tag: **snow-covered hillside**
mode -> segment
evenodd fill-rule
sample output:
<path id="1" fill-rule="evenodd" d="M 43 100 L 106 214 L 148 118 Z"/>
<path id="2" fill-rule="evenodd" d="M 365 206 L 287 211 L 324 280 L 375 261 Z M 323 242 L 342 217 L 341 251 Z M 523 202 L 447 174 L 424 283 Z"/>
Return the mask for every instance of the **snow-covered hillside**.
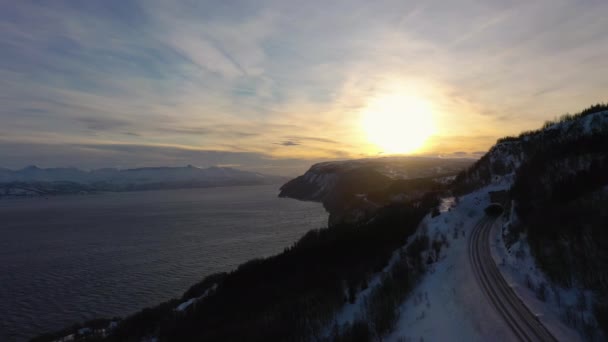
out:
<path id="1" fill-rule="evenodd" d="M 519 137 L 508 137 L 501 139 L 478 161 L 468 170 L 460 175 L 456 180 L 456 185 L 459 191 L 464 193 L 488 184 L 502 178 L 514 179 L 516 172 L 525 160 L 530 158 L 547 144 L 564 143 L 573 142 L 582 137 L 596 135 L 608 131 L 608 111 L 600 111 L 576 118 L 569 119 L 553 123 L 549 123 L 542 129 L 522 133 Z"/>
<path id="2" fill-rule="evenodd" d="M 422 224 L 418 234 L 427 234 L 431 237 L 440 235 L 447 237 L 448 244 L 436 262 L 430 265 L 426 276 L 400 308 L 400 319 L 394 332 L 389 337 L 387 341 L 510 341 L 518 339 L 499 315 L 476 281 L 468 260 L 467 239 L 473 227 L 484 215 L 484 208 L 491 203 L 488 192 L 507 189 L 510 183 L 502 181 L 490 185 L 461 197 L 457 200 L 450 198 L 444 199 L 441 215 L 434 217 L 428 216 Z M 547 319 L 551 322 L 550 330 L 559 340 L 576 341 L 581 339 L 579 334 L 565 325 L 558 319 L 552 317 Z M 518 288 L 525 285 L 509 278 L 513 287 Z M 534 307 L 535 312 L 544 312 L 542 308 Z"/>
<path id="3" fill-rule="evenodd" d="M 355 302 L 346 304 L 325 331 L 326 336 L 358 322 L 370 320 L 368 307 L 373 295 L 381 286 L 395 264 L 405 262 L 403 253 L 418 236 L 427 236 L 429 241 L 439 242 L 441 252 L 437 255 L 432 249 L 422 252 L 427 260 L 427 271 L 399 308 L 399 318 L 392 333 L 381 338 L 388 341 L 510 341 L 519 339 L 511 323 L 507 322 L 501 310 L 478 281 L 471 260 L 469 235 L 485 215 L 484 210 L 498 196 L 492 197 L 490 192 L 510 190 L 515 183 L 520 184 L 537 166 L 550 175 L 530 180 L 551 191 L 555 179 L 562 180 L 575 175 L 584 174 L 602 183 L 602 177 L 597 175 L 608 155 L 601 142 L 608 131 L 608 111 L 598 111 L 546 124 L 543 129 L 524 133 L 520 137 L 502 139 L 479 161 L 458 176 L 452 187 L 456 196 L 444 198 L 438 216 L 429 214 L 420 225 L 416 236 L 410 237 L 407 244 L 395 252 L 389 264 L 371 279 L 368 287 L 359 292 Z M 594 293 L 580 283 L 566 287 L 552 281 L 535 259 L 525 232 L 508 231 L 517 225 L 515 210 L 518 202 L 507 202 L 510 211 L 497 220 L 490 231 L 491 256 L 512 292 L 558 341 L 601 340 L 602 336 L 594 317 Z M 309 182 L 324 181 L 315 177 L 317 169 L 311 168 L 310 174 L 303 176 Z M 318 187 L 326 191 L 327 183 Z"/>
<path id="4" fill-rule="evenodd" d="M 466 236 L 484 214 L 483 209 L 490 204 L 489 191 L 510 190 L 515 183 L 517 196 L 534 196 L 534 205 L 542 208 L 544 201 L 555 201 L 555 196 L 564 197 L 564 190 L 556 191 L 556 184 L 573 185 L 580 179 L 591 178 L 583 184 L 588 188 L 567 192 L 568 198 L 599 199 L 602 195 L 583 195 L 605 191 L 605 179 L 601 171 L 608 156 L 608 147 L 601 144 L 608 132 L 608 111 L 600 111 L 546 124 L 543 129 L 524 133 L 520 136 L 501 139 L 489 152 L 469 169 L 458 176 L 454 184 L 458 200 L 444 199 L 444 203 L 454 203 L 446 209 L 444 205 L 439 216 L 426 218 L 417 234 L 427 234 L 431 237 L 439 235 L 448 237 L 448 245 L 437 262 L 430 264 L 426 276 L 401 307 L 398 326 L 387 341 L 452 341 L 513 340 L 517 338 L 477 283 L 468 262 Z M 554 337 L 561 341 L 602 340 L 603 336 L 595 319 L 594 306 L 597 301 L 597 288 L 593 291 L 580 279 L 572 275 L 573 283 L 567 287 L 555 282 L 539 265 L 525 230 L 517 219 L 516 208 L 522 207 L 518 201 L 512 201 L 510 210 L 495 223 L 490 235 L 492 256 L 502 275 L 520 299 L 538 318 Z M 587 257 L 603 258 L 601 248 L 594 244 L 603 242 L 585 240 L 589 244 Z M 575 236 L 562 235 L 561 244 L 570 245 L 579 243 Z M 579 257 L 573 253 L 570 258 Z M 536 187 L 526 186 L 535 183 Z"/>
<path id="5" fill-rule="evenodd" d="M 511 186 L 510 181 L 503 179 L 463 196 L 443 198 L 438 215 L 429 214 L 421 223 L 416 234 L 408 239 L 408 243 L 394 253 L 388 265 L 371 279 L 368 287 L 359 292 L 354 302 L 345 304 L 324 332 L 324 336 L 329 336 L 338 329 L 349 326 L 360 320 L 369 320 L 368 306 L 374 291 L 381 287 L 384 278 L 396 263 L 404 262 L 404 252 L 412 242 L 423 236 L 429 237 L 429 241 L 441 241 L 438 254 L 434 248 L 423 252 L 426 263 L 426 272 L 398 309 L 399 317 L 392 332 L 387 336 L 382 337 L 382 341 L 513 341 L 519 339 L 501 316 L 476 280 L 469 258 L 468 239 L 474 227 L 485 215 L 484 210 L 491 202 L 490 192 L 505 190 Z M 563 322 L 562 312 L 538 300 L 526 287 L 524 273 L 535 273 L 534 282 L 540 282 L 543 278 L 542 273 L 534 265 L 534 261 L 528 256 L 524 262 L 526 269 L 514 270 L 514 266 L 501 261 L 501 248 L 496 241 L 492 246 L 496 260 L 508 281 L 525 303 L 530 303 L 531 311 L 540 315 L 542 321 L 559 341 L 583 341 L 581 334 Z M 499 239 L 502 225 L 508 216 L 495 222 L 492 241 Z M 571 305 L 573 291 L 562 289 L 562 305 Z"/>
<path id="6" fill-rule="evenodd" d="M 482 341 L 486 340 L 501 341 L 511 341 L 516 339 L 506 324 L 491 305 L 476 281 L 468 260 L 467 239 L 473 227 L 484 215 L 484 208 L 490 203 L 487 191 L 504 189 L 504 184 L 497 184 L 471 193 L 458 199 L 450 198 L 444 199 L 441 215 L 434 217 L 427 217 L 422 224 L 419 234 L 438 235 L 445 235 L 449 242 L 436 263 L 429 266 L 429 270 L 421 283 L 400 308 L 401 316 L 396 329 L 388 340 L 393 341 L 407 340 L 414 341 Z"/>

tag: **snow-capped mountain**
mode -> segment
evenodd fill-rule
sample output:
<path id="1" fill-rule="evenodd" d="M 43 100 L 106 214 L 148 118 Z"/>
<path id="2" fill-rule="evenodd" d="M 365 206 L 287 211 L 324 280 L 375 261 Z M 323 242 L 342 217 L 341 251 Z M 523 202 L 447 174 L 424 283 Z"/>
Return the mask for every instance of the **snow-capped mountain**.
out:
<path id="1" fill-rule="evenodd" d="M 240 185 L 273 184 L 284 182 L 284 177 L 267 175 L 224 167 L 199 168 L 190 165 L 185 167 L 165 167 L 126 169 L 101 169 L 86 171 L 74 168 L 41 168 L 34 166 L 29 166 L 20 170 L 0 169 L 0 194 L 9 195 L 74 193 L 96 191 L 148 190 L 155 189 Z"/>

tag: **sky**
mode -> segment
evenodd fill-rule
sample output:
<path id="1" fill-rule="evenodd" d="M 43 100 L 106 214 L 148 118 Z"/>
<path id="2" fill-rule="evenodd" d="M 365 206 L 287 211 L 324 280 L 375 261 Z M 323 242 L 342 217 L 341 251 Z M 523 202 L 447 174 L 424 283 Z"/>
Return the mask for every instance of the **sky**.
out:
<path id="1" fill-rule="evenodd" d="M 608 2 L 603 0 L 475 1 L 288 1 L 129 1 L 21 1 L 0 1 L 0 167 L 18 168 L 33 164 L 43 167 L 72 166 L 84 168 L 196 165 L 203 167 L 218 165 L 276 174 L 295 175 L 317 161 L 381 156 L 397 153 L 440 156 L 477 157 L 499 138 L 535 128 L 565 113 L 574 113 L 594 103 L 606 101 L 608 85 Z"/>

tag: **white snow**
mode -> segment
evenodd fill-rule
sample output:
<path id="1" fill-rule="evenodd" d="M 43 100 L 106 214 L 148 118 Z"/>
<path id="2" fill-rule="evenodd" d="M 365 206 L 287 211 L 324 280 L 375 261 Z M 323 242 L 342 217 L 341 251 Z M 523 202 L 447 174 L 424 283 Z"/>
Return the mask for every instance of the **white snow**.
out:
<path id="1" fill-rule="evenodd" d="M 467 240 L 470 230 L 484 214 L 483 210 L 490 202 L 488 192 L 508 189 L 510 184 L 506 179 L 457 199 L 445 198 L 440 206 L 441 215 L 433 218 L 429 217 L 425 218 L 421 229 L 426 229 L 430 239 L 443 233 L 448 239 L 449 247 L 443 250 L 438 262 L 432 265 L 421 282 L 400 308 L 400 317 L 395 330 L 385 341 L 510 341 L 516 338 L 488 300 L 476 281 L 468 259 Z M 499 264 L 504 276 L 527 306 L 536 314 L 559 341 L 581 341 L 581 335 L 561 322 L 565 305 L 575 305 L 578 291 L 547 286 L 548 292 L 559 291 L 562 302 L 562 310 L 556 307 L 555 300 L 549 300 L 542 302 L 536 298 L 535 293 L 525 286 L 525 276 L 521 272 L 529 273 L 536 285 L 543 281 L 550 284 L 536 267 L 533 258 L 526 249 L 525 258 L 503 255 L 505 251 L 499 227 L 511 218 L 505 217 L 495 227 L 492 233 L 501 240 L 492 244 L 495 261 Z M 583 315 L 590 317 L 591 313 L 588 309 Z M 512 250 L 521 248 L 515 245 Z M 508 261 L 506 266 L 503 258 Z"/>
<path id="2" fill-rule="evenodd" d="M 552 284 L 537 266 L 531 253 L 525 234 L 521 234 L 520 239 L 507 250 L 501 231 L 503 226 L 507 229 L 515 219 L 513 209 L 509 216 L 500 219 L 494 226 L 491 234 L 492 238 L 491 245 L 492 255 L 502 274 L 509 284 L 514 284 L 513 289 L 531 311 L 537 315 L 546 328 L 560 341 L 579 341 L 583 340 L 579 332 L 566 325 L 565 321 L 565 311 L 567 307 L 571 308 L 578 318 L 581 313 L 575 309 L 577 298 L 581 290 L 574 288 L 568 289 Z M 593 317 L 590 302 L 591 294 L 583 290 L 587 303 L 587 309 L 582 314 L 587 320 Z M 546 301 L 539 300 L 536 291 L 530 288 L 530 284 L 537 290 L 541 284 L 546 284 Z"/>
<path id="3" fill-rule="evenodd" d="M 180 312 L 185 310 L 193 304 L 200 300 L 201 300 L 206 297 L 213 291 L 217 288 L 217 284 L 213 284 L 213 286 L 206 290 L 201 296 L 193 298 L 191 298 L 186 301 L 179 304 L 175 309 L 176 311 L 180 311 Z"/>
<path id="4" fill-rule="evenodd" d="M 387 337 L 385 341 L 477 341 L 481 340 L 512 341 L 515 337 L 487 299 L 476 281 L 468 259 L 467 240 L 469 232 L 483 215 L 485 207 L 490 204 L 488 192 L 506 189 L 511 184 L 503 179 L 493 185 L 488 186 L 460 198 L 444 198 L 440 206 L 440 215 L 433 218 L 429 214 L 422 222 L 416 234 L 427 234 L 432 241 L 445 236 L 449 246 L 443 248 L 441 254 L 435 257 L 437 261 L 431 265 L 420 283 L 400 307 L 400 317 L 394 332 Z M 399 253 L 406 245 L 394 253 L 386 268 L 372 278 L 367 289 L 358 293 L 354 304 L 347 303 L 334 318 L 333 322 L 326 327 L 324 336 L 328 337 L 335 325 L 341 326 L 347 323 L 351 323 L 363 314 L 367 298 L 373 289 L 380 284 L 383 275 L 399 258 Z M 413 241 L 414 235 L 408 240 Z"/>
<path id="5" fill-rule="evenodd" d="M 197 298 L 192 298 L 184 302 L 177 306 L 175 310 L 178 311 L 183 311 L 187 308 L 197 300 Z"/>
<path id="6" fill-rule="evenodd" d="M 484 213 L 483 209 L 490 203 L 488 192 L 505 189 L 505 183 L 499 183 L 479 190 L 462 197 L 457 200 L 452 198 L 445 199 L 440 208 L 442 212 L 439 216 L 425 219 L 422 229 L 427 229 L 428 236 L 432 239 L 437 235 L 444 234 L 449 242 L 449 247 L 443 249 L 439 261 L 433 264 L 421 282 L 400 308 L 400 317 L 395 330 L 386 340 L 391 341 L 508 341 L 516 340 L 514 336 L 487 299 L 476 281 L 468 259 L 467 246 L 468 234 Z"/>

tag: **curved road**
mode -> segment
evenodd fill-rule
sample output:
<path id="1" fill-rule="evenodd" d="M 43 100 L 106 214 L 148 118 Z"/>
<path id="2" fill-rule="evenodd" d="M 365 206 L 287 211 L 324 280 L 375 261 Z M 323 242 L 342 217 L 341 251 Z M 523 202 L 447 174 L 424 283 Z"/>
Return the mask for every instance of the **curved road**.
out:
<path id="1" fill-rule="evenodd" d="M 557 341 L 551 334 L 539 321 L 536 317 L 523 303 L 508 284 L 502 276 L 491 255 L 490 248 L 490 232 L 495 219 L 486 216 L 479 221 L 473 229 L 469 237 L 469 242 L 468 246 L 469 258 L 476 278 L 482 289 L 486 294 L 492 304 L 508 325 L 516 336 L 522 341 Z"/>

